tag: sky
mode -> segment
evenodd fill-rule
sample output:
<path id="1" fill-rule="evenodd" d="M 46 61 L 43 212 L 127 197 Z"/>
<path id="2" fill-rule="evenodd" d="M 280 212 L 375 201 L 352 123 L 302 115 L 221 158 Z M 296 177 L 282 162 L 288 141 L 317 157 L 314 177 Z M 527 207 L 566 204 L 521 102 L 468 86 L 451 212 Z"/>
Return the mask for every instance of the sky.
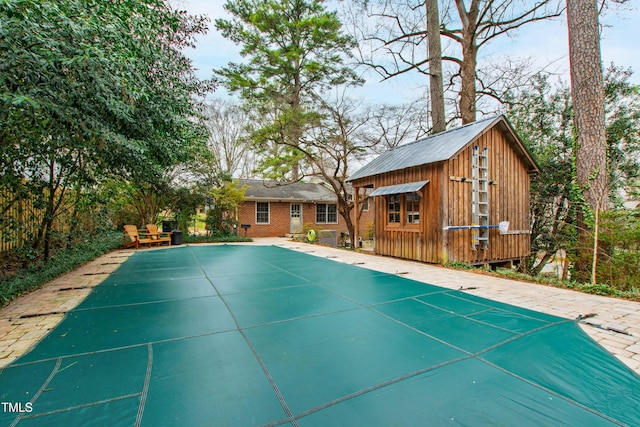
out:
<path id="1" fill-rule="evenodd" d="M 488 59 L 501 57 L 505 55 L 521 58 L 528 58 L 540 68 L 552 64 L 547 68 L 569 82 L 568 39 L 565 16 L 553 21 L 546 21 L 530 24 L 524 27 L 511 37 L 504 37 L 485 47 L 482 56 Z M 606 68 L 612 61 L 618 66 L 631 69 L 635 72 L 630 81 L 635 84 L 640 84 L 640 8 L 635 4 L 622 11 L 609 11 L 599 20 L 603 27 L 601 46 L 603 64 Z M 198 37 L 198 48 L 185 50 L 185 54 L 192 60 L 201 78 L 211 78 L 213 68 L 220 68 L 231 62 L 242 62 L 242 58 L 239 54 L 240 47 L 227 40 L 215 29 L 214 20 L 220 18 L 230 18 L 224 9 L 222 0 L 173 0 L 176 7 L 186 10 L 190 13 L 207 15 L 211 20 L 208 35 Z M 383 103 L 396 104 L 414 100 L 426 92 L 425 84 L 426 76 L 415 74 L 382 82 L 379 76 L 363 70 L 367 83 L 353 94 L 364 102 L 376 104 Z M 225 88 L 221 87 L 210 97 L 215 98 L 229 98 Z"/>

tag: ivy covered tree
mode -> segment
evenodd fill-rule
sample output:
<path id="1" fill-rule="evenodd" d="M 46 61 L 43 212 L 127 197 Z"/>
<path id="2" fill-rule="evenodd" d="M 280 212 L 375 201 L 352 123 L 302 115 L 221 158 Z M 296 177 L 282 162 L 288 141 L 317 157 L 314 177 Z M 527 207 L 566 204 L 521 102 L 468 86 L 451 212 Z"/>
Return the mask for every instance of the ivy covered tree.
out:
<path id="1" fill-rule="evenodd" d="M 232 16 L 230 20 L 221 19 L 214 21 L 223 36 L 242 46 L 239 53 L 248 60 L 243 63 L 231 63 L 215 72 L 230 91 L 239 94 L 242 100 L 256 111 L 260 119 L 259 129 L 254 133 L 254 139 L 268 154 L 262 169 L 265 175 L 272 178 L 285 178 L 295 181 L 301 177 L 300 170 L 303 157 L 297 148 L 305 132 L 320 122 L 320 116 L 311 109 L 313 97 L 326 89 L 345 83 L 356 84 L 360 82 L 352 69 L 344 65 L 344 59 L 349 56 L 355 42 L 348 36 L 343 34 L 336 12 L 327 11 L 321 0 L 228 0 L 224 7 Z"/>
<path id="2" fill-rule="evenodd" d="M 599 213 L 609 209 L 606 135 L 604 105 L 604 89 L 601 59 L 599 20 L 599 2 L 592 0 L 567 0 L 567 17 L 572 101 L 574 105 L 574 122 L 576 130 L 576 146 L 574 151 L 575 159 L 576 181 L 584 201 L 583 205 L 578 207 L 580 250 L 581 254 L 578 258 L 578 272 L 582 277 L 586 277 L 588 259 L 592 259 L 591 277 L 594 284 L 597 259 L 597 250 L 598 240 L 596 236 L 594 250 L 587 250 L 586 245 L 591 228 L 588 223 L 590 215 L 595 217 L 593 229 L 597 237 L 599 227 Z"/>
<path id="3" fill-rule="evenodd" d="M 532 79 L 527 89 L 523 90 L 509 100 L 507 115 L 525 144 L 535 156 L 543 172 L 532 178 L 532 256 L 527 265 L 532 273 L 537 274 L 551 257 L 560 249 L 565 249 L 574 261 L 582 243 L 578 239 L 578 208 L 583 204 L 574 166 L 575 135 L 573 121 L 574 107 L 571 101 L 570 88 L 563 82 L 552 84 L 547 76 L 540 74 Z M 628 82 L 632 72 L 612 65 L 605 72 L 604 79 L 607 155 L 609 179 L 608 196 L 619 208 L 622 204 L 622 196 L 636 193 L 640 171 L 640 92 L 639 87 Z M 603 237 L 608 243 L 601 250 L 605 255 L 607 262 L 614 262 L 619 254 L 629 255 L 628 249 L 618 252 L 609 235 Z M 592 236 L 589 241 L 584 249 L 588 249 L 594 240 Z M 537 255 L 542 255 L 542 261 L 538 262 Z M 609 231 L 615 229 L 609 225 Z"/>

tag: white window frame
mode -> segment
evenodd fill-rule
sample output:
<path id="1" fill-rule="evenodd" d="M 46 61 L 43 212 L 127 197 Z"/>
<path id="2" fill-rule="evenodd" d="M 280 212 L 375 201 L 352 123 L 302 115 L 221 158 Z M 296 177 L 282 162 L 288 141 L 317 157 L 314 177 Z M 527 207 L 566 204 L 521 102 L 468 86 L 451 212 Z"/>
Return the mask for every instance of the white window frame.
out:
<path id="1" fill-rule="evenodd" d="M 366 196 L 362 202 L 363 207 L 362 211 L 364 212 L 368 212 L 370 208 L 370 198 Z"/>
<path id="2" fill-rule="evenodd" d="M 271 212 L 270 206 L 270 202 L 260 202 L 256 201 L 255 210 L 255 223 L 258 225 L 269 225 L 270 223 L 270 210 Z M 267 207 L 266 213 L 267 215 L 267 222 L 263 222 L 259 221 L 258 217 L 259 213 L 265 213 L 263 212 L 259 212 L 258 208 L 259 204 L 265 204 Z"/>
<path id="3" fill-rule="evenodd" d="M 333 203 L 317 203 L 316 206 L 316 224 L 338 224 L 338 215 L 337 204 Z M 333 206 L 335 210 L 335 221 L 329 221 L 329 211 L 328 206 Z M 319 206 L 324 206 L 324 221 L 319 221 L 318 218 L 318 210 Z"/>

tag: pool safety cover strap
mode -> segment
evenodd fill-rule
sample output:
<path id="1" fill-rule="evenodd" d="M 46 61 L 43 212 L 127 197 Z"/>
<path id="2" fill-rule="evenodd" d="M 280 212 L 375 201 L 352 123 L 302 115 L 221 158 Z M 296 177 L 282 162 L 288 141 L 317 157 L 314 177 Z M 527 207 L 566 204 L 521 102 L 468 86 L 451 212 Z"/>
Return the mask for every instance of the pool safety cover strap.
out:
<path id="1" fill-rule="evenodd" d="M 284 426 L 548 425 L 640 425 L 640 377 L 589 338 L 575 322 L 383 273 L 273 246 L 223 245 L 215 246 L 190 246 L 137 252 L 97 288 L 30 352 L 0 372 L 0 399 L 3 403 L 0 426 Z"/>

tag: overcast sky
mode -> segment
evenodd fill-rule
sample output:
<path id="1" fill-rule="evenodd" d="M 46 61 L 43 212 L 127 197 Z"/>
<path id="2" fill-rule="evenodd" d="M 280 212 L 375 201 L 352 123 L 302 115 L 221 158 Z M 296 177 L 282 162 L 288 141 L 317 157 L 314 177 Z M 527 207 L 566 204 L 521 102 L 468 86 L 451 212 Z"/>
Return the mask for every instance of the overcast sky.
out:
<path id="1" fill-rule="evenodd" d="M 552 64 L 551 69 L 568 79 L 568 45 L 566 23 L 566 17 L 555 21 L 533 23 L 520 30 L 515 37 L 503 37 L 499 44 L 495 43 L 485 47 L 483 56 L 507 55 L 515 57 L 529 57 L 541 67 L 547 64 Z M 603 62 L 606 67 L 612 62 L 619 66 L 632 69 L 635 73 L 630 80 L 635 84 L 640 84 L 640 12 L 637 6 L 633 5 L 632 9 L 621 12 L 608 12 L 600 21 L 605 25 L 601 45 Z M 232 61 L 241 62 L 238 46 L 222 37 L 213 24 L 213 20 L 220 18 L 228 18 L 221 0 L 174 0 L 176 5 L 192 14 L 205 14 L 211 19 L 209 34 L 200 38 L 197 49 L 190 49 L 184 53 L 192 59 L 201 77 L 209 79 L 212 75 L 212 69 L 221 67 Z M 367 77 L 367 84 L 357 92 L 357 96 L 367 102 L 378 103 L 399 103 L 414 99 L 425 91 L 424 84 L 425 76 L 408 76 L 400 80 L 381 82 L 379 76 L 370 73 Z M 211 97 L 228 97 L 224 88 L 219 88 Z"/>

